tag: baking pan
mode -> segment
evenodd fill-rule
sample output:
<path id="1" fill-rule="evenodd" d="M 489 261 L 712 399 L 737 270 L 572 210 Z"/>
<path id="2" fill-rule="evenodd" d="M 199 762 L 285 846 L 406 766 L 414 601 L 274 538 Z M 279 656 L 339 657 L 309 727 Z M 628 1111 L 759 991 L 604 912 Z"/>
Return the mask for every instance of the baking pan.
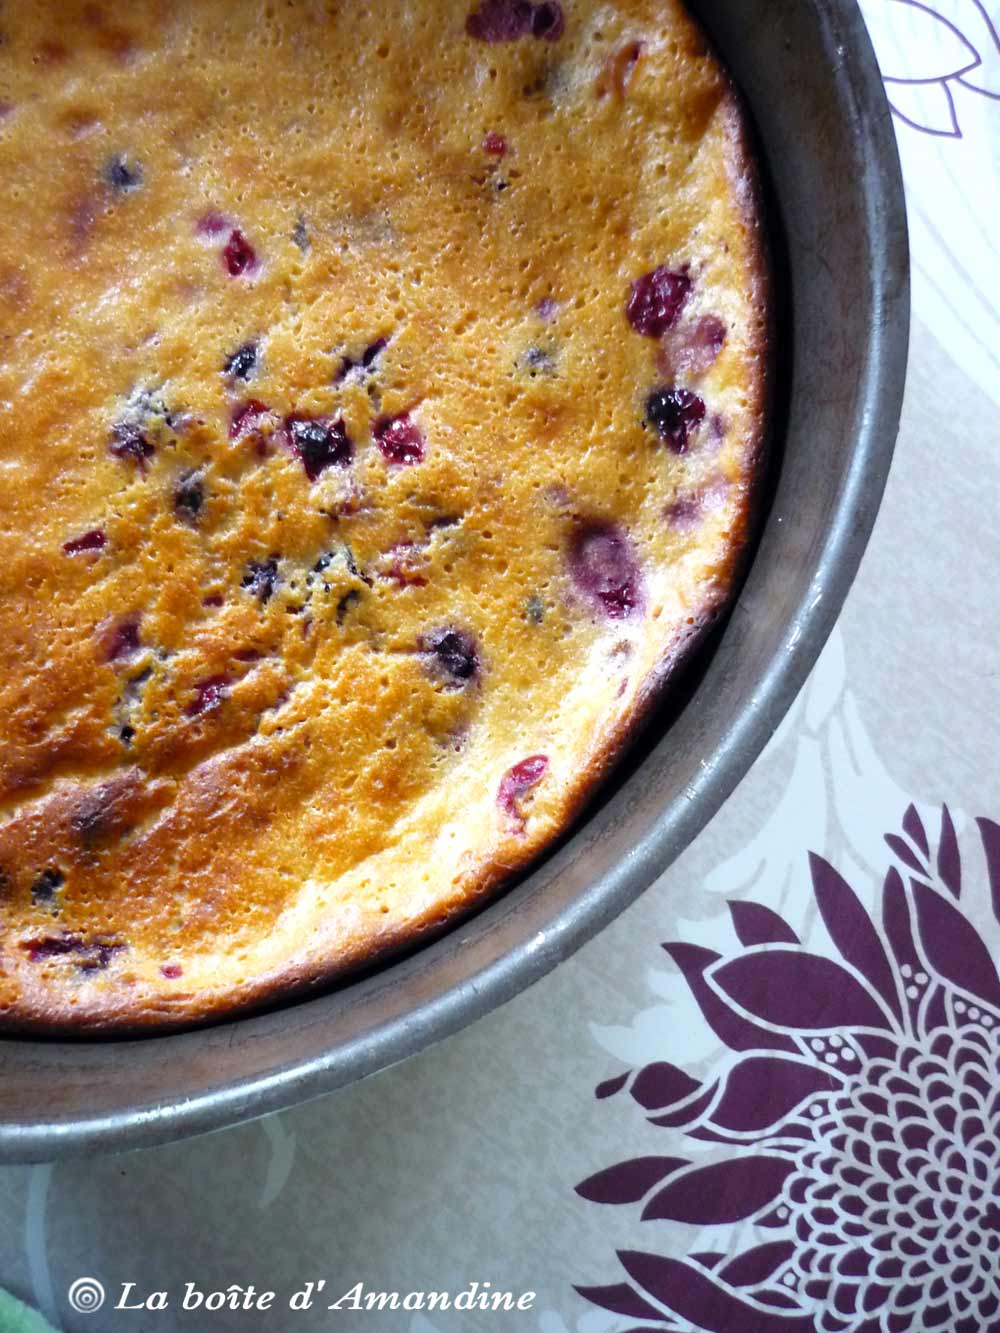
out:
<path id="1" fill-rule="evenodd" d="M 135 1040 L 0 1040 L 0 1159 L 43 1160 L 94 1149 L 123 1149 L 205 1131 L 307 1099 L 376 1072 L 470 1022 L 539 979 L 634 900 L 705 825 L 749 767 L 796 694 L 828 635 L 860 560 L 878 508 L 896 436 L 906 364 L 909 300 L 905 209 L 894 136 L 879 73 L 855 0 L 690 0 L 744 94 L 758 136 L 774 240 L 776 287 L 776 391 L 769 500 L 757 550 L 739 599 L 723 627 L 644 733 L 638 751 L 559 848 L 511 890 L 433 943 L 327 993 L 213 1027 Z"/>

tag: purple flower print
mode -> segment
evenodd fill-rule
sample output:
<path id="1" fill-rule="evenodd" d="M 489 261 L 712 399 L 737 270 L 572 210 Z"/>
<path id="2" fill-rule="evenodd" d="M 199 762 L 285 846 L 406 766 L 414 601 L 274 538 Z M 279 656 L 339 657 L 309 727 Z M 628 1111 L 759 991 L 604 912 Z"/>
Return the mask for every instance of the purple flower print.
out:
<path id="1" fill-rule="evenodd" d="M 863 0 L 863 10 L 879 56 L 890 104 L 897 118 L 912 128 L 934 136 L 960 138 L 959 110 L 963 94 L 978 94 L 1000 101 L 1000 33 L 982 0 Z"/>
<path id="2" fill-rule="evenodd" d="M 627 1091 L 654 1125 L 716 1150 L 710 1157 L 648 1156 L 610 1166 L 578 1185 L 577 1193 L 597 1204 L 641 1207 L 641 1222 L 753 1228 L 751 1244 L 735 1256 L 701 1251 L 679 1258 L 640 1250 L 618 1252 L 625 1280 L 577 1289 L 596 1306 L 642 1323 L 629 1333 L 692 1328 L 725 1333 L 1000 1333 L 1000 978 L 989 949 L 961 906 L 962 864 L 952 819 L 944 807 L 935 849 L 915 808 L 909 808 L 899 833 L 885 839 L 895 859 L 881 887 L 881 921 L 874 921 L 846 881 L 821 856 L 810 857 L 814 899 L 837 956 L 810 952 L 783 918 L 757 903 L 730 904 L 739 949 L 727 958 L 694 944 L 667 943 L 708 1024 L 733 1055 L 721 1075 L 703 1083 L 665 1060 L 608 1079 L 596 1091 L 603 1100 Z M 978 821 L 994 914 L 1000 922 L 1000 824 Z"/>

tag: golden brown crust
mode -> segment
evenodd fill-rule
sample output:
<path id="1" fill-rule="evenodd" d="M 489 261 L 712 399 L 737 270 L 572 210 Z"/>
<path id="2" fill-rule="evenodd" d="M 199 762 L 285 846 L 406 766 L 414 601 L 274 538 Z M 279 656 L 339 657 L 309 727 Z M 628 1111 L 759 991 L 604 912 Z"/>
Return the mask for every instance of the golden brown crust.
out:
<path id="1" fill-rule="evenodd" d="M 553 707 L 508 669 L 506 651 L 524 640 L 488 623 L 474 626 L 489 647 L 477 646 L 484 674 L 475 690 L 505 690 L 512 702 L 484 719 L 482 695 L 469 713 L 462 691 L 437 684 L 402 726 L 425 727 L 425 708 L 439 737 L 469 735 L 450 763 L 450 789 L 413 788 L 412 775 L 381 767 L 369 791 L 388 794 L 389 825 L 360 825 L 353 836 L 372 840 L 361 861 L 316 883 L 320 908 L 299 889 L 259 903 L 261 926 L 233 922 L 228 876 L 241 876 L 242 845 L 266 846 L 276 817 L 296 829 L 296 802 L 316 800 L 314 770 L 295 739 L 310 734 L 309 703 L 296 710 L 296 694 L 315 689 L 315 659 L 269 658 L 262 648 L 235 668 L 226 656 L 233 642 L 257 634 L 254 608 L 238 605 L 222 632 L 204 643 L 196 682 L 187 695 L 156 694 L 160 723 L 150 726 L 139 766 L 110 758 L 102 715 L 115 709 L 115 651 L 122 628 L 107 602 L 89 613 L 107 665 L 95 669 L 79 647 L 66 654 L 53 677 L 37 676 L 25 702 L 28 721 L 4 737 L 3 790 L 11 817 L 0 823 L 0 872 L 8 876 L 0 907 L 9 914 L 8 946 L 0 952 L 0 998 L 8 1031 L 120 1032 L 198 1022 L 292 995 L 409 947 L 476 906 L 546 849 L 573 821 L 627 745 L 666 683 L 691 655 L 733 593 L 752 527 L 763 455 L 768 375 L 768 267 L 754 163 L 736 94 L 702 52 L 703 38 L 672 3 L 666 19 L 669 38 L 702 79 L 718 81 L 697 150 L 726 177 L 707 197 L 725 213 L 727 193 L 737 220 L 720 223 L 738 276 L 726 353 L 698 390 L 735 405 L 719 451 L 725 455 L 724 534 L 697 532 L 687 559 L 706 560 L 704 576 L 677 602 L 668 581 L 657 583 L 656 606 L 666 591 L 663 631 L 602 617 L 564 574 L 553 618 L 567 619 L 577 655 L 564 654 L 560 680 L 568 690 L 576 673 L 604 659 L 621 680 L 621 703 L 596 701 L 585 755 L 554 725 L 547 777 L 514 798 L 506 814 L 487 813 L 508 762 L 519 756 L 500 740 L 479 747 L 488 795 L 464 854 L 447 851 L 470 772 L 476 773 L 478 726 L 513 725 L 526 736 L 520 754 L 539 752 L 531 728 L 512 708 L 520 698 L 539 710 Z M 128 847 L 130 870 L 138 884 L 159 883 L 155 915 L 126 887 L 116 891 L 114 918 L 121 934 L 93 926 L 108 919 L 100 905 L 82 911 L 74 900 L 44 924 L 23 905 L 47 860 L 67 861 L 96 887 L 119 842 Z M 433 487 L 438 514 L 452 497 L 459 512 L 489 479 L 469 473 L 458 456 L 440 460 Z M 621 0 L 619 39 L 599 78 L 620 81 L 635 34 L 651 21 L 642 0 Z M 557 532 L 591 521 L 594 504 L 552 489 L 544 521 Z M 184 973 L 167 977 L 154 966 L 170 947 L 162 909 L 170 894 L 178 894 Z M 555 454 L 571 410 L 552 393 L 532 418 Z M 83 707 L 50 722 L 57 701 L 79 671 L 94 676 Z M 197 712 L 198 690 L 223 681 L 224 708 L 206 710 L 224 732 L 214 731 Z M 379 687 L 355 641 L 343 649 L 362 678 L 359 697 Z M 184 852 L 202 847 L 210 830 L 218 829 L 218 853 L 207 870 Z M 170 443 L 190 452 L 200 443 L 200 422 Z M 335 588 L 342 598 L 361 586 L 347 566 Z M 621 342 L 645 352 L 648 343 L 621 321 Z M 304 871 L 302 850 L 266 864 Z M 667 253 L 627 260 L 630 278 Z M 408 663 L 425 661 L 407 621 Z M 408 597 L 411 570 L 388 572 Z M 181 879 L 165 884 L 161 875 L 170 855 Z M 429 868 L 448 865 L 447 884 L 430 882 Z M 156 541 L 170 545 L 176 538 L 156 519 Z M 377 582 L 386 577 L 371 559 L 361 573 Z M 637 665 L 634 676 L 623 665 L 614 638 Z M 402 685 L 419 693 L 420 672 L 409 671 Z M 177 596 L 159 618 L 185 614 Z M 54 627 L 34 619 L 31 632 L 44 638 Z M 615 501 L 614 520 L 639 521 Z M 63 585 L 62 596 L 86 597 L 86 589 Z M 186 985 L 189 956 L 195 959 L 196 982 Z M 273 717 L 282 723 L 262 733 L 260 719 Z M 504 521 L 487 497 L 484 512 Z M 646 96 L 642 70 L 636 99 Z M 62 941 L 46 955 L 45 940 Z M 555 773 L 564 746 L 568 762 Z M 74 930 L 75 913 L 88 929 Z"/>

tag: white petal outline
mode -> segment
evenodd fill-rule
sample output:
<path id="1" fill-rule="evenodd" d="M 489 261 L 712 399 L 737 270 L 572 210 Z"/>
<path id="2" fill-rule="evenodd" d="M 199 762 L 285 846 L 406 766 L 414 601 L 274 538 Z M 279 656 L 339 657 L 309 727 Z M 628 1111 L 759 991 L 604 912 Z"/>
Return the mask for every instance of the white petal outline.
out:
<path id="1" fill-rule="evenodd" d="M 890 105 L 895 115 L 911 128 L 936 137 L 961 139 L 962 134 L 958 121 L 953 95 L 947 83 L 924 83 L 902 82 L 886 79 L 886 90 Z"/>
<path id="2" fill-rule="evenodd" d="M 981 61 L 973 70 L 964 72 L 956 77 L 958 82 L 970 90 L 1000 101 L 1000 32 L 982 0 L 951 0 L 952 7 L 960 3 L 962 11 L 961 19 L 956 15 L 951 19 L 975 48 Z M 935 4 L 944 4 L 947 0 L 935 0 Z"/>
<path id="3" fill-rule="evenodd" d="M 865 0 L 862 8 L 885 78 L 897 81 L 930 83 L 965 75 L 980 65 L 980 55 L 958 26 L 935 9 L 919 0 Z"/>

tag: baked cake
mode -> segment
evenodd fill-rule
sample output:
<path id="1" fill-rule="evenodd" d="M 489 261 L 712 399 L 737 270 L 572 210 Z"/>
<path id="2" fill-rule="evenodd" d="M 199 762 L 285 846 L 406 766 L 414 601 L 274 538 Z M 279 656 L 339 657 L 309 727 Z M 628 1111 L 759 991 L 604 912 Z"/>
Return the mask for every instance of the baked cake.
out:
<path id="1" fill-rule="evenodd" d="M 741 112 L 724 72 L 677 0 L 102 0 L 7 0 L 0 12 L 0 1007 L 7 1029 L 90 1030 L 195 1020 L 294 991 L 417 941 L 496 888 L 564 831 L 666 679 L 728 599 L 744 542 L 761 450 L 767 334 L 761 227 Z"/>

